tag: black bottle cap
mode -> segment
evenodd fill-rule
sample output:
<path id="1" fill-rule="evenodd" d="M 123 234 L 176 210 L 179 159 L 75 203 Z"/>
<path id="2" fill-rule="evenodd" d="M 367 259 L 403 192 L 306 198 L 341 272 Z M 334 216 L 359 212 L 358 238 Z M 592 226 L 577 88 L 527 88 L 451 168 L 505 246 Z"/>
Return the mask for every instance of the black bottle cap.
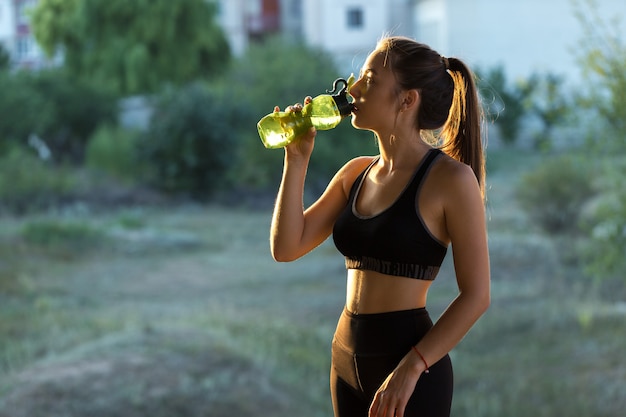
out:
<path id="1" fill-rule="evenodd" d="M 341 115 L 342 116 L 346 116 L 350 114 L 354 108 L 353 104 L 348 101 L 347 93 L 348 83 L 345 79 L 341 78 L 335 80 L 333 84 L 333 91 L 326 91 L 331 94 L 336 92 L 338 88 L 338 84 L 343 83 L 344 85 L 342 89 L 338 92 L 332 96 L 332 97 L 336 104 Z"/>

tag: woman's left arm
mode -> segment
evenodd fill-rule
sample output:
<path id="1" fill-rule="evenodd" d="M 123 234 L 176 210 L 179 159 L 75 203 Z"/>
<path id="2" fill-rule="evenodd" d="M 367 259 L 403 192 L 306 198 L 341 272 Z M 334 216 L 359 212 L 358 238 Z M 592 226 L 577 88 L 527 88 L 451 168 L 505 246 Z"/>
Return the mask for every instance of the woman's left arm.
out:
<path id="1" fill-rule="evenodd" d="M 485 210 L 484 202 L 477 180 L 469 166 L 458 164 L 446 186 L 447 190 L 444 206 L 445 223 L 451 243 L 455 270 L 459 293 L 425 337 L 418 343 L 417 348 L 429 364 L 435 363 L 456 346 L 479 318 L 488 309 L 490 302 L 490 271 Z"/>
<path id="2" fill-rule="evenodd" d="M 447 232 L 451 242 L 455 269 L 459 293 L 431 329 L 416 346 L 418 353 L 411 349 L 378 390 L 370 410 L 370 417 L 392 416 L 403 417 L 405 407 L 421 374 L 430 366 L 440 360 L 459 343 L 478 319 L 487 309 L 490 303 L 490 272 L 484 203 L 477 180 L 469 166 L 455 163 L 456 167 L 447 173 L 452 177 L 443 179 L 445 193 L 443 208 Z"/>

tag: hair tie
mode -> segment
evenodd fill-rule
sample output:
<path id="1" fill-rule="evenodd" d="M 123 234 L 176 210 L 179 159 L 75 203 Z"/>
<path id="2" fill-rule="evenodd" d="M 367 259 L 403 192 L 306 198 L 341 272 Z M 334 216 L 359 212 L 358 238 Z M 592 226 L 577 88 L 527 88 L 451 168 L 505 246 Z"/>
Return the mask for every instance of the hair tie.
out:
<path id="1" fill-rule="evenodd" d="M 450 68 L 448 58 L 441 56 L 441 58 L 445 67 L 446 72 L 447 71 L 451 69 Z"/>

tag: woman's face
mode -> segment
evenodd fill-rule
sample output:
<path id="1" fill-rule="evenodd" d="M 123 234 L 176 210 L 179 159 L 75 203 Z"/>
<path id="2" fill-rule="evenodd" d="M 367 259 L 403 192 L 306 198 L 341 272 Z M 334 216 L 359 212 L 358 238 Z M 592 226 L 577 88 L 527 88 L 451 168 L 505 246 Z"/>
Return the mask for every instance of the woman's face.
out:
<path id="1" fill-rule="evenodd" d="M 399 110 L 398 87 L 394 74 L 385 62 L 386 52 L 374 51 L 367 59 L 360 73 L 359 78 L 348 92 L 352 95 L 355 108 L 352 114 L 352 123 L 355 128 L 370 130 L 381 133 L 393 128 L 394 122 Z"/>

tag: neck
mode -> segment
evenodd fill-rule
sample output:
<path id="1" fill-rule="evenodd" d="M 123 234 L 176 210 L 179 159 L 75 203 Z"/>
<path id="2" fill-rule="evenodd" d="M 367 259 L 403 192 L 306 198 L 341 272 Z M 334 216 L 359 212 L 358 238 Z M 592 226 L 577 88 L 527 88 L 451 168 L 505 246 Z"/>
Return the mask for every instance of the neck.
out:
<path id="1" fill-rule="evenodd" d="M 390 170 L 408 168 L 412 169 L 415 165 L 416 161 L 420 161 L 423 155 L 432 147 L 421 138 L 418 130 L 413 129 L 405 135 L 393 134 L 388 134 L 384 137 L 377 133 L 381 159 L 381 163 L 385 166 Z"/>

